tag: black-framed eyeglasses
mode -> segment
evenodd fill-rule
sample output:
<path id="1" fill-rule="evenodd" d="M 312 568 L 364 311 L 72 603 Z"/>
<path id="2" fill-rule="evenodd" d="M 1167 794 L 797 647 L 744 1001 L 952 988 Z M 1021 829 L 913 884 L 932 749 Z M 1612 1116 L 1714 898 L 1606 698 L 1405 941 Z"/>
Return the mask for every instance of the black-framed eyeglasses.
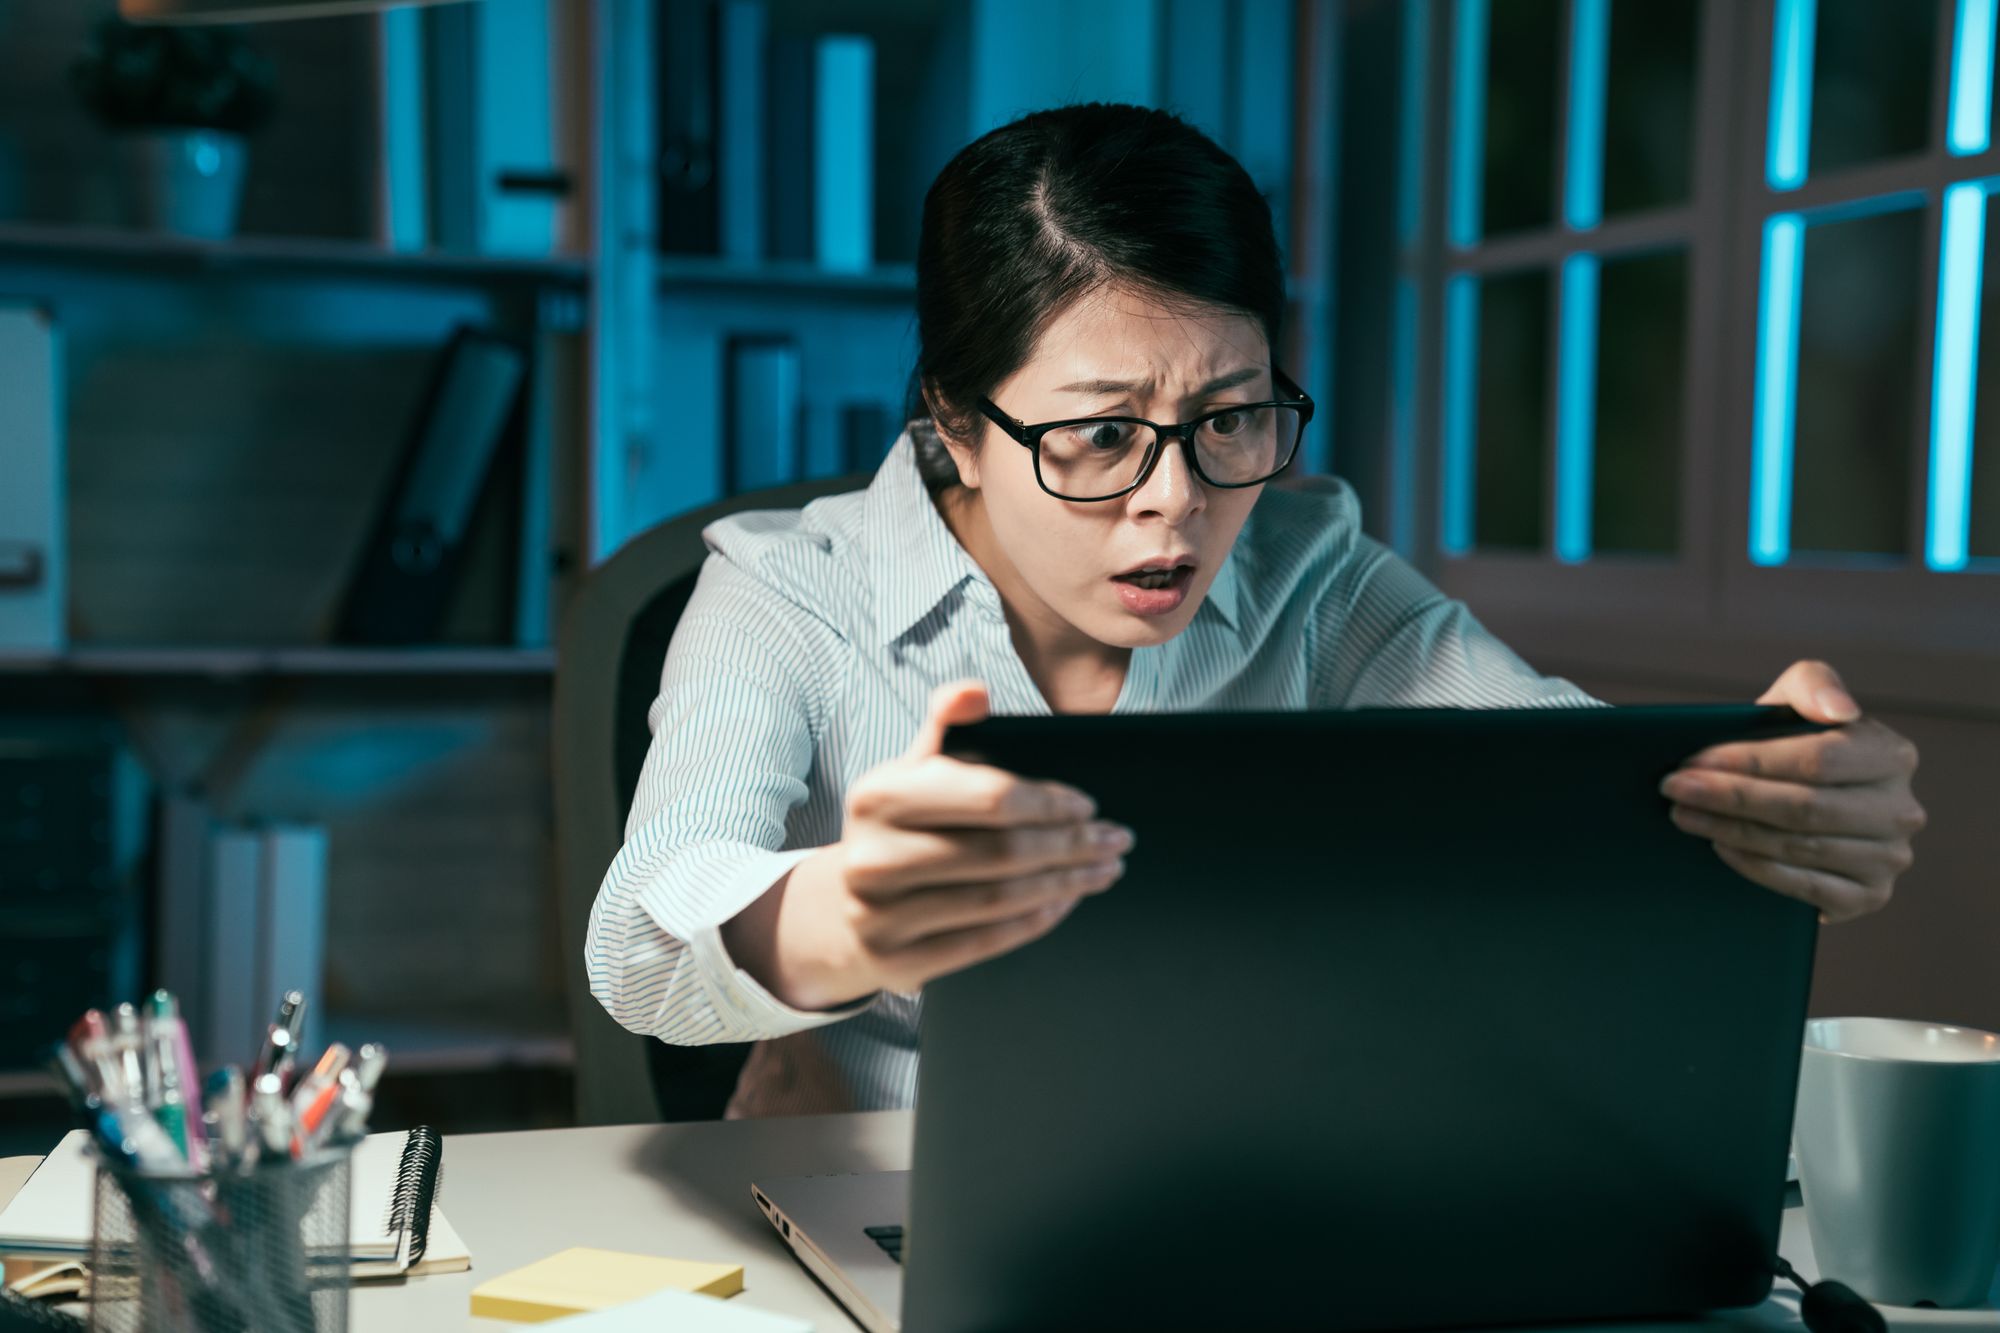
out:
<path id="1" fill-rule="evenodd" d="M 1273 367 L 1273 385 L 1286 397 L 1270 401 L 1228 405 L 1181 424 L 1165 425 L 1134 417 L 1104 416 L 1068 419 L 1029 425 L 1009 416 L 988 398 L 979 399 L 981 411 L 1005 433 L 1032 452 L 1039 486 L 1056 498 L 1082 503 L 1115 499 L 1142 486 L 1158 462 L 1166 439 L 1178 440 L 1192 472 L 1207 486 L 1237 489 L 1260 484 L 1282 473 L 1296 456 L 1304 428 L 1313 415 L 1314 403 L 1287 375 Z"/>

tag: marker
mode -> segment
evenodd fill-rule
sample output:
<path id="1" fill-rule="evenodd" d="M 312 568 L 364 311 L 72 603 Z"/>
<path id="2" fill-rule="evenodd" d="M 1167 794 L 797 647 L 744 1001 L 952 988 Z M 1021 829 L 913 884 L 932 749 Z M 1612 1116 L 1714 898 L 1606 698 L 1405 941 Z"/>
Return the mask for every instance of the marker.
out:
<path id="1" fill-rule="evenodd" d="M 239 1170 L 249 1158 L 247 1113 L 244 1078 L 241 1070 L 232 1065 L 216 1071 L 208 1081 L 206 1102 L 216 1127 L 215 1160 L 217 1165 Z"/>
<path id="2" fill-rule="evenodd" d="M 191 1091 L 200 1074 L 187 1026 L 179 1014 L 177 999 L 167 990 L 159 989 L 149 998 L 151 1011 L 157 1021 L 165 1024 L 174 1063 L 177 1067 L 183 1103 L 192 1102 Z M 187 1127 L 191 1161 L 199 1168 L 206 1160 L 208 1147 L 201 1117 L 189 1116 Z"/>

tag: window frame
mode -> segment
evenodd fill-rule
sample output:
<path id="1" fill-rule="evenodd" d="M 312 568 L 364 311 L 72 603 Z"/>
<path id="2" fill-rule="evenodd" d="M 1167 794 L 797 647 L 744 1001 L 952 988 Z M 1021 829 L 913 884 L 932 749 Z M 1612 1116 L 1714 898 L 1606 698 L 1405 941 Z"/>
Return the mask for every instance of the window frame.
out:
<path id="1" fill-rule="evenodd" d="M 1447 242 L 1452 170 L 1454 59 L 1465 0 L 1418 0 L 1407 22 L 1429 29 L 1406 58 L 1405 78 L 1423 83 L 1403 170 L 1418 156 L 1417 225 L 1403 230 L 1399 278 L 1416 292 L 1415 311 L 1393 336 L 1407 340 L 1416 364 L 1396 389 L 1391 470 L 1403 521 L 1389 524 L 1394 545 L 1529 656 L 1695 681 L 1741 674 L 1718 663 L 1818 655 L 1865 661 L 1883 689 L 1915 699 L 1939 690 L 1991 710 L 1996 704 L 1976 683 L 2000 658 L 2000 560 L 1944 573 L 1924 563 L 1943 188 L 1990 177 L 2000 194 L 2000 135 L 1979 152 L 1953 156 L 1945 141 L 1959 0 L 1941 0 L 1930 143 L 1920 155 L 1812 174 L 1794 189 L 1774 190 L 1764 176 L 1778 0 L 1699 0 L 1690 197 L 1685 205 L 1609 218 L 1582 232 L 1566 226 L 1572 84 L 1570 68 L 1580 0 L 1563 0 L 1564 90 L 1559 100 L 1551 223 L 1546 228 L 1455 247 Z M 1909 190 L 1922 192 L 1925 238 L 1920 264 L 1916 410 L 1912 414 L 1910 548 L 1900 562 L 1796 557 L 1782 565 L 1759 565 L 1750 558 L 1750 512 L 1765 219 Z M 1673 557 L 1598 553 L 1572 564 L 1556 557 L 1563 260 L 1580 252 L 1615 258 L 1667 247 L 1684 244 L 1688 268 L 1679 550 Z M 1553 288 L 1544 447 L 1548 539 L 1538 552 L 1446 551 L 1440 541 L 1448 378 L 1447 283 L 1460 274 L 1498 275 L 1526 268 L 1548 272 Z"/>

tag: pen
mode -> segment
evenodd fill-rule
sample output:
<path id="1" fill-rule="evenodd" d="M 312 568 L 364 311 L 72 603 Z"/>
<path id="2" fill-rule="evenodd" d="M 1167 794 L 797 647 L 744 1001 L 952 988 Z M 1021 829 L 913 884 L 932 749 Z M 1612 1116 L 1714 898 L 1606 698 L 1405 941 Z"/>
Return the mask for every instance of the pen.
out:
<path id="1" fill-rule="evenodd" d="M 286 1072 L 279 1068 L 279 1061 L 288 1048 L 295 1055 L 300 1033 L 300 1025 L 306 1002 L 302 991 L 292 990 L 286 992 L 280 1001 L 266 1038 L 251 1071 L 252 1078 L 273 1072 Z M 280 1034 L 288 1035 L 289 1041 L 281 1044 L 279 1040 Z"/>
<path id="2" fill-rule="evenodd" d="M 112 1056 L 118 1063 L 123 1083 L 123 1095 L 119 1100 L 130 1107 L 145 1109 L 148 1084 L 143 1065 L 141 1040 L 136 1009 L 130 1002 L 118 1004 L 113 1014 L 110 1050 Z"/>
<path id="3" fill-rule="evenodd" d="M 383 1044 L 371 1042 L 363 1045 L 357 1053 L 355 1067 L 361 1091 L 372 1096 L 386 1065 L 388 1054 Z"/>
<path id="4" fill-rule="evenodd" d="M 339 1080 L 352 1060 L 346 1045 L 336 1042 L 328 1046 L 314 1070 L 300 1081 L 293 1093 L 291 1103 L 295 1128 L 294 1156 L 302 1156 L 318 1142 L 323 1121 L 334 1106 L 340 1094 Z"/>
<path id="5" fill-rule="evenodd" d="M 173 1087 L 183 1111 L 184 1133 L 191 1163 L 198 1169 L 206 1162 L 207 1142 L 193 1092 L 200 1075 L 186 1023 L 181 1017 L 176 997 L 167 989 L 158 989 L 150 996 L 149 1009 L 153 1021 L 162 1028 L 160 1056 L 163 1070 L 170 1069 L 175 1075 Z"/>
<path id="6" fill-rule="evenodd" d="M 294 1136 L 290 1108 L 284 1098 L 282 1080 L 276 1073 L 260 1075 L 254 1082 L 249 1113 L 256 1125 L 262 1152 L 276 1159 L 289 1157 Z"/>
<path id="7" fill-rule="evenodd" d="M 173 1030 L 175 1024 L 170 996 L 163 1012 L 159 992 L 154 996 L 141 1020 L 147 1080 L 146 1105 L 155 1119 L 173 1140 L 178 1150 L 199 1170 L 199 1164 L 190 1150 L 191 1130 L 178 1046 Z M 198 1118 L 194 1126 L 198 1133 Z"/>

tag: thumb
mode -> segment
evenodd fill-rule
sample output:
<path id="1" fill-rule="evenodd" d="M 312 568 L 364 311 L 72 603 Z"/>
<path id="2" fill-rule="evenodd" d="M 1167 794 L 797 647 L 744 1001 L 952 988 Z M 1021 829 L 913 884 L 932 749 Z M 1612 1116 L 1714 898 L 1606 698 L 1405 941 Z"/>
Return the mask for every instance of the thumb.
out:
<path id="1" fill-rule="evenodd" d="M 1831 724 L 1851 723 L 1861 717 L 1861 709 L 1835 670 L 1825 662 L 1806 660 L 1792 664 L 1756 702 L 1763 704 L 1786 704 L 1810 721 Z"/>
<path id="2" fill-rule="evenodd" d="M 985 719 L 989 712 L 988 689 L 982 681 L 963 679 L 938 686 L 930 696 L 927 715 L 906 755 L 911 758 L 925 758 L 941 753 L 944 734 L 948 727 L 975 723 Z"/>

